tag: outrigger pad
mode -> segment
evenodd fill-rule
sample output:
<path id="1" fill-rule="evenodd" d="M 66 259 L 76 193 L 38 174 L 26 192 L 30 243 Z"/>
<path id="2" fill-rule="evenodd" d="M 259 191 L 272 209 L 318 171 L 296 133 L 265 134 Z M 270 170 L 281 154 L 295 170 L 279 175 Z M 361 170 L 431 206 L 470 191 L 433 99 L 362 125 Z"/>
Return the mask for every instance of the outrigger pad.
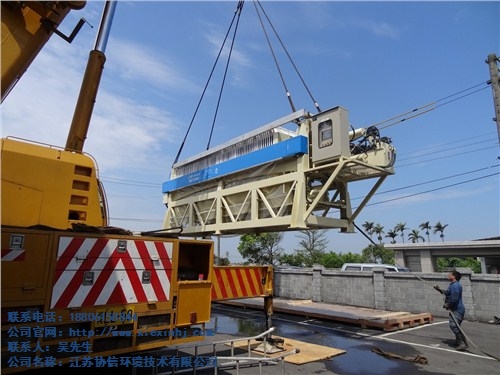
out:
<path id="1" fill-rule="evenodd" d="M 272 354 L 285 351 L 287 350 L 282 347 L 279 347 L 274 343 L 272 339 L 268 340 L 267 340 L 251 350 L 255 351 L 253 352 L 259 352 L 268 354 Z"/>

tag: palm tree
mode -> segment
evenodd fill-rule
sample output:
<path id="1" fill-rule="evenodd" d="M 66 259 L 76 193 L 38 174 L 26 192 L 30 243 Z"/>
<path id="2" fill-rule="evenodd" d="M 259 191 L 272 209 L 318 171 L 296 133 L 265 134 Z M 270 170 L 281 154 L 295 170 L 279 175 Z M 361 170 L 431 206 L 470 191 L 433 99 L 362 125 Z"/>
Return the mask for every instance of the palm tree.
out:
<path id="1" fill-rule="evenodd" d="M 371 238 L 373 234 L 374 222 L 370 222 L 366 221 L 362 226 L 363 226 Z"/>
<path id="2" fill-rule="evenodd" d="M 384 232 L 384 227 L 377 223 L 373 228 L 373 233 L 377 234 L 377 238 L 378 238 L 380 244 L 382 244 L 382 239 L 383 239 L 382 235 Z"/>
<path id="3" fill-rule="evenodd" d="M 394 230 L 389 230 L 385 236 L 386 237 L 392 238 L 391 239 L 391 243 L 393 244 L 397 243 L 396 242 L 395 238 L 397 237 L 397 232 Z"/>
<path id="4" fill-rule="evenodd" d="M 434 226 L 433 233 L 435 234 L 438 232 L 440 232 L 440 236 L 443 242 L 444 242 L 444 229 L 449 225 L 447 224 L 443 224 L 439 222 L 437 222 Z"/>
<path id="5" fill-rule="evenodd" d="M 402 241 L 404 244 L 404 231 L 408 229 L 406 226 L 406 223 L 399 223 L 395 226 L 394 231 L 396 232 L 400 232 L 401 234 Z"/>
<path id="6" fill-rule="evenodd" d="M 422 223 L 419 226 L 420 229 L 425 230 L 425 233 L 427 237 L 429 243 L 430 241 L 429 232 L 432 228 L 432 227 L 429 223 L 429 221 Z"/>
<path id="7" fill-rule="evenodd" d="M 414 229 L 413 229 L 411 233 L 409 234 L 408 239 L 412 241 L 412 243 L 418 243 L 420 238 L 424 243 L 425 241 L 424 237 L 421 236 L 418 230 Z"/>

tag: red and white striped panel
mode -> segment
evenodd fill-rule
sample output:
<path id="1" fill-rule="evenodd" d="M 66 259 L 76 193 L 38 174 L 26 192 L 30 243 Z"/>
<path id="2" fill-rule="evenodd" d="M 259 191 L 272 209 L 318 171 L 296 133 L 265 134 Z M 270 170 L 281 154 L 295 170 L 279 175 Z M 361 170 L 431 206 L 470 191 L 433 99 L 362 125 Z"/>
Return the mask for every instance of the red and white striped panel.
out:
<path id="1" fill-rule="evenodd" d="M 212 300 L 221 300 L 241 298 L 263 296 L 265 295 L 264 286 L 261 281 L 266 278 L 267 270 L 268 266 L 242 266 L 240 267 L 214 267 L 212 274 L 212 285 L 211 296 Z"/>
<path id="2" fill-rule="evenodd" d="M 1 260 L 4 261 L 23 261 L 25 260 L 26 250 L 22 249 L 2 249 L 1 252 Z"/>
<path id="3" fill-rule="evenodd" d="M 173 245 L 169 242 L 134 240 L 127 240 L 127 249 L 124 253 L 117 250 L 118 239 L 73 237 L 60 237 L 57 260 L 51 302 L 51 308 L 61 308 L 145 302 L 168 301 L 170 292 L 170 283 L 172 268 L 171 262 Z M 93 285 L 83 285 L 84 274 L 89 271 L 94 272 Z M 150 283 L 142 283 L 142 277 L 143 271 L 150 271 Z"/>

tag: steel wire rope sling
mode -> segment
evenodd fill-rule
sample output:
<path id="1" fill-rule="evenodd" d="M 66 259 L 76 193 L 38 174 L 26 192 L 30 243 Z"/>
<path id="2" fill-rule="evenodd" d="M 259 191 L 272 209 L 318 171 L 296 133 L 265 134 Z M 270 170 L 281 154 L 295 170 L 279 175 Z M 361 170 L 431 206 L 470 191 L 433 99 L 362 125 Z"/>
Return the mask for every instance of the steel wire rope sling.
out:
<path id="1" fill-rule="evenodd" d="M 280 77 L 283 85 L 293 113 L 296 110 L 291 97 L 291 94 L 288 89 L 286 84 L 280 67 L 272 46 L 268 35 L 263 22 L 259 9 L 260 8 L 262 13 L 265 17 L 274 34 L 279 42 L 282 48 L 289 60 L 296 73 L 301 81 L 309 96 L 313 102 L 315 107 L 318 112 L 321 112 L 319 105 L 313 96 L 294 62 L 279 35 L 273 25 L 270 19 L 264 9 L 260 1 L 256 0 L 254 4 L 260 24 L 266 38 L 266 40 L 271 51 L 272 56 Z M 259 7 L 258 9 L 257 4 Z"/>
<path id="2" fill-rule="evenodd" d="M 245 1 L 239 1 L 232 19 L 225 36 L 216 58 L 211 70 L 208 78 L 201 95 L 194 112 L 182 142 L 180 146 L 177 154 L 174 160 L 173 165 L 175 165 L 178 161 L 188 136 L 201 104 L 209 84 L 211 80 L 215 70 L 220 57 L 221 57 L 225 45 L 233 26 L 236 18 L 237 22 L 233 35 L 233 41 L 231 45 L 231 50 L 228 57 L 224 78 L 225 79 L 229 62 L 231 55 L 232 50 L 234 43 L 234 38 L 236 34 L 237 28 L 243 7 Z M 209 141 L 207 147 L 208 150 L 210 142 L 217 114 L 221 96 L 224 85 L 224 81 L 220 88 L 218 101 L 216 110 L 212 124 Z"/>
<path id="3" fill-rule="evenodd" d="M 235 12 L 220 49 L 196 107 L 185 135 L 174 160 L 173 165 L 177 164 L 188 136 L 205 94 L 214 72 L 220 57 L 223 51 L 236 18 L 237 18 L 232 40 L 224 73 L 224 76 L 220 91 L 208 142 L 206 149 L 209 149 L 214 127 L 220 104 L 223 89 L 232 52 L 242 10 L 243 10 L 244 1 L 239 1 Z M 292 58 L 278 34 L 266 12 L 259 1 L 254 1 L 254 5 L 263 31 L 270 49 L 276 66 L 282 82 L 284 86 L 286 94 L 293 112 L 296 110 L 292 100 L 291 95 L 287 87 L 282 73 L 267 33 L 261 16 L 261 12 L 265 17 L 298 76 L 301 81 L 318 112 L 322 112 L 318 104 L 304 80 Z"/>
<path id="4" fill-rule="evenodd" d="M 482 353 L 500 362 L 500 358 L 481 349 L 470 339 L 462 328 L 457 319 L 453 311 L 449 309 L 449 315 L 452 319 L 459 330 L 468 342 L 478 350 Z M 440 290 L 438 290 L 439 293 L 443 294 L 445 293 Z"/>
<path id="5" fill-rule="evenodd" d="M 467 335 L 464 331 L 461 326 L 458 322 L 453 312 L 454 311 L 449 310 L 449 314 L 455 323 L 459 330 L 470 343 L 473 346 L 482 353 L 500 362 L 500 358 L 496 356 L 484 351 L 477 346 Z M 423 279 L 409 270 L 407 272 L 419 280 L 429 285 L 439 293 L 444 294 L 444 293 L 441 289 L 437 289 L 433 284 Z M 353 223 L 356 228 L 376 247 L 381 246 L 375 243 L 365 232 L 354 223 Z M 403 267 L 402 266 L 395 262 L 395 265 L 399 267 Z M 381 352 L 377 354 L 382 354 Z"/>

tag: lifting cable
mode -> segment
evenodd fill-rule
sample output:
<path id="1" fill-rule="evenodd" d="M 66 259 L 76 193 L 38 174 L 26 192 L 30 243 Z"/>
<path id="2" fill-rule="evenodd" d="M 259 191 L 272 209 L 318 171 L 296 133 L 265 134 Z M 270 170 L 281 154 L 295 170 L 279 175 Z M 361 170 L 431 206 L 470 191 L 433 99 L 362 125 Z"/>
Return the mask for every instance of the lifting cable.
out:
<path id="1" fill-rule="evenodd" d="M 224 87 L 230 60 L 231 58 L 235 39 L 239 23 L 242 9 L 243 9 L 244 1 L 239 1 L 235 15 L 237 14 L 238 17 L 234 31 L 228 56 L 224 73 L 223 79 L 219 93 L 218 99 L 214 116 L 206 149 L 207 151 L 210 147 L 211 140 L 217 116 L 221 98 Z M 223 44 L 225 44 L 225 40 Z"/>
<path id="2" fill-rule="evenodd" d="M 216 108 L 213 119 L 206 149 L 209 149 L 220 104 L 222 93 L 227 75 L 228 68 L 232 53 L 235 39 L 244 2 L 245 1 L 239 1 L 235 12 L 216 59 L 195 110 L 190 122 L 188 128 L 172 165 L 175 165 L 179 159 L 188 136 L 205 94 L 225 45 L 236 18 L 237 18 L 235 27 L 223 77 L 223 81 L 220 89 Z M 319 113 L 321 110 L 317 102 L 314 98 L 312 94 L 282 41 L 260 2 L 257 0 L 254 4 L 262 29 L 264 33 L 286 93 L 292 112 L 296 111 L 295 107 L 292 100 L 291 95 L 286 85 L 283 75 L 264 25 L 260 12 L 262 12 L 282 47 L 299 78 L 314 104 L 315 107 Z M 257 7 L 257 3 L 261 10 Z"/>
<path id="3" fill-rule="evenodd" d="M 449 310 L 449 315 L 456 325 L 460 331 L 464 336 L 471 344 L 473 346 L 482 353 L 500 362 L 500 358 L 496 356 L 482 350 L 466 335 L 454 314 L 453 311 Z M 437 290 L 433 284 L 423 279 L 414 273 L 409 270 L 407 272 L 419 280 L 429 285 L 434 289 L 438 291 L 439 293 L 444 294 L 444 292 Z M 375 246 L 378 247 L 381 245 L 375 243 L 366 233 L 353 222 L 354 227 Z M 401 266 L 395 262 L 395 265 L 399 267 L 403 267 Z M 382 352 L 377 354 L 383 354 Z"/>
<path id="4" fill-rule="evenodd" d="M 315 107 L 319 113 L 321 110 L 317 102 L 310 91 L 298 69 L 285 46 L 267 14 L 263 8 L 261 2 L 257 0 L 258 1 L 254 1 L 254 6 L 267 42 L 270 49 L 277 69 L 279 74 L 292 110 L 294 113 L 296 110 L 292 100 L 291 95 L 287 87 L 282 73 L 275 54 L 271 44 L 257 5 L 259 6 L 268 23 L 288 58 L 290 62 L 306 90 L 314 104 Z"/>
<path id="5" fill-rule="evenodd" d="M 185 143 L 198 111 L 212 77 L 219 59 L 222 53 L 229 34 L 231 30 L 236 17 L 241 15 L 241 12 L 243 7 L 244 1 L 239 1 L 235 12 L 233 18 L 227 31 L 223 42 L 219 51 L 217 57 L 210 73 L 195 110 L 183 140 L 181 144 L 177 154 L 174 160 L 173 165 L 177 163 Z"/>
<path id="6" fill-rule="evenodd" d="M 483 90 L 488 88 L 492 81 L 485 81 L 470 87 L 449 95 L 416 108 L 371 125 L 379 128 L 379 130 L 392 126 L 411 119 L 429 112 L 436 109 L 440 107 L 476 93 Z M 412 115 L 406 117 L 402 117 L 410 114 Z M 455 96 L 462 94 L 464 94 L 457 97 Z M 487 86 L 481 87 L 480 86 L 486 85 Z"/>

